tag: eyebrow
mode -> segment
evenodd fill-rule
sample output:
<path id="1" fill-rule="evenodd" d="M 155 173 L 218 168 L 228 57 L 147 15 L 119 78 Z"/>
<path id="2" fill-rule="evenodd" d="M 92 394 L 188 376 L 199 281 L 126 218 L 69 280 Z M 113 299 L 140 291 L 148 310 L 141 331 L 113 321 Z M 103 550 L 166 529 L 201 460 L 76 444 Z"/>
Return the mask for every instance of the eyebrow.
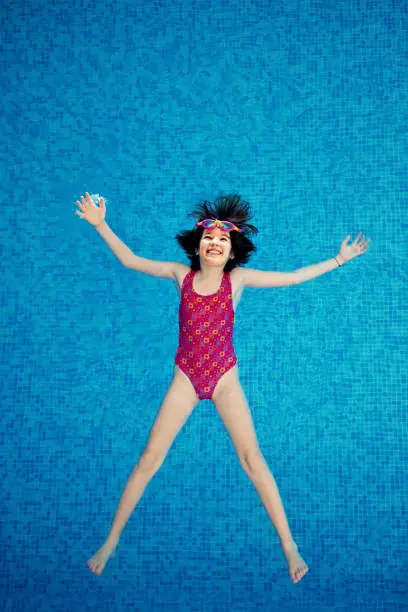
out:
<path id="1" fill-rule="evenodd" d="M 204 238 L 206 236 L 212 236 L 212 235 L 209 231 L 205 230 L 207 231 L 203 234 Z M 224 237 L 229 238 L 228 234 L 223 234 L 219 237 Z"/>

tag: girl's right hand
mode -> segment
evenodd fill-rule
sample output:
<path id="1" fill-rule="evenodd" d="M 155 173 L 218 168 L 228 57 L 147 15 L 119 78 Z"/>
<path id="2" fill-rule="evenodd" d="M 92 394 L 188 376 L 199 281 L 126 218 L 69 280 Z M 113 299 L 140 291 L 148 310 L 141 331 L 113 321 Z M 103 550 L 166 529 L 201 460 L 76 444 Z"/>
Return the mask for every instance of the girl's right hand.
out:
<path id="1" fill-rule="evenodd" d="M 96 205 L 88 192 L 86 192 L 86 199 L 81 195 L 81 202 L 77 201 L 76 203 L 82 211 L 82 213 L 77 210 L 76 213 L 79 217 L 86 219 L 91 225 L 96 226 L 102 223 L 105 218 L 106 212 L 105 201 L 103 198 L 99 198 L 99 202 L 100 206 Z"/>

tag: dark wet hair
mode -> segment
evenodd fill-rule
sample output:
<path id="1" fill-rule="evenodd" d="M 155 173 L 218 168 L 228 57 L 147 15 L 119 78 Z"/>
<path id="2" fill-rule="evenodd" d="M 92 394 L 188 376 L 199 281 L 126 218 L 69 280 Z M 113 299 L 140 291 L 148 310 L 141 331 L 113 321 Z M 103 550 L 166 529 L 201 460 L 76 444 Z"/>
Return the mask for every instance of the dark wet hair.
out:
<path id="1" fill-rule="evenodd" d="M 258 234 L 258 229 L 247 222 L 251 217 L 250 204 L 242 199 L 240 195 L 236 194 L 231 195 L 221 195 L 217 197 L 213 203 L 206 200 L 200 201 L 194 209 L 188 216 L 195 218 L 197 222 L 207 218 L 213 219 L 226 220 L 230 221 L 242 229 L 242 233 L 238 232 L 234 230 L 230 232 L 231 246 L 234 258 L 228 260 L 224 267 L 224 272 L 229 272 L 235 267 L 248 262 L 252 253 L 256 251 L 256 247 L 248 237 L 250 233 Z M 205 228 L 198 226 L 191 230 L 184 230 L 176 235 L 176 239 L 187 255 L 190 261 L 191 268 L 196 271 L 200 269 L 200 258 L 195 252 L 198 247 Z"/>

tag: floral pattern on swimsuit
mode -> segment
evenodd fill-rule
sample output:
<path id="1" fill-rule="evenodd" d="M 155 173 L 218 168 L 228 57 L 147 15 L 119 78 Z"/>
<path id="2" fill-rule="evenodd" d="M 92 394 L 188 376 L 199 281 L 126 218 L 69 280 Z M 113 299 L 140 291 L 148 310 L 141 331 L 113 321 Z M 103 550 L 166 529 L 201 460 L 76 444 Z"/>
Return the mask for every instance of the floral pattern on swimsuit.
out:
<path id="1" fill-rule="evenodd" d="M 204 296 L 197 294 L 193 288 L 193 280 L 196 272 L 190 269 L 183 282 L 179 310 L 179 343 L 175 359 L 175 363 L 190 380 L 200 400 L 211 399 L 215 388 L 220 378 L 237 363 L 237 359 L 232 342 L 235 316 L 233 306 L 231 283 L 229 274 L 224 272 L 220 288 L 215 294 Z"/>

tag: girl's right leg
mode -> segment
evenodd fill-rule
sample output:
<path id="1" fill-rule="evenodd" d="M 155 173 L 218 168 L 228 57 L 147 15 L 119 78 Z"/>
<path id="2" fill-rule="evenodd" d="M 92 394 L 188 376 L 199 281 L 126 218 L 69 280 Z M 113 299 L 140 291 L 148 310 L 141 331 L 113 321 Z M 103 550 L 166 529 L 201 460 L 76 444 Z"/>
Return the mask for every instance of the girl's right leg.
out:
<path id="1" fill-rule="evenodd" d="M 108 559 L 114 551 L 116 547 L 123 529 L 149 482 L 162 464 L 175 438 L 198 402 L 198 398 L 190 381 L 176 366 L 172 382 L 166 394 L 151 430 L 144 450 L 138 462 L 131 473 L 121 497 L 109 534 L 104 544 L 88 562 L 88 566 L 96 575 L 101 573 Z"/>

